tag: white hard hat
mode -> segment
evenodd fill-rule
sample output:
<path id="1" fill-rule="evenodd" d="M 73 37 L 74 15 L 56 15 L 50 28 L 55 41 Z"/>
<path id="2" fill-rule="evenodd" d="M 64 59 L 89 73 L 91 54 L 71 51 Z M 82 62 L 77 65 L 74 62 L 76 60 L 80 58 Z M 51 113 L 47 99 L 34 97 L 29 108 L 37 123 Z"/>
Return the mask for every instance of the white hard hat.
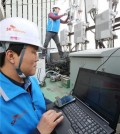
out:
<path id="1" fill-rule="evenodd" d="M 10 42 L 23 43 L 32 45 L 37 46 L 41 48 L 43 48 L 43 47 L 40 43 L 39 33 L 38 28 L 36 24 L 26 19 L 21 18 L 17 17 L 13 17 L 11 18 L 7 18 L 1 21 L 0 22 L 0 41 Z"/>
<path id="2" fill-rule="evenodd" d="M 56 4 L 55 6 L 54 4 L 52 8 L 57 8 L 61 9 L 59 5 Z"/>

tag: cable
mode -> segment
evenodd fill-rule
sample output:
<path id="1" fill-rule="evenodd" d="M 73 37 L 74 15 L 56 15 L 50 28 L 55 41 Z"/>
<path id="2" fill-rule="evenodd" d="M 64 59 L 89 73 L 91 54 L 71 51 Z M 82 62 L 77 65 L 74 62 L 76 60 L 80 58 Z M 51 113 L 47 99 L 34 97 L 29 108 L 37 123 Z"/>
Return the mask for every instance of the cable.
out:
<path id="1" fill-rule="evenodd" d="M 90 12 L 90 15 L 93 21 L 95 22 L 95 18 L 92 16 L 92 12 Z"/>
<path id="2" fill-rule="evenodd" d="M 62 75 L 59 73 L 55 71 L 51 70 L 47 71 L 42 81 L 40 81 L 40 85 L 43 86 L 45 82 L 46 77 L 48 73 L 56 73 L 58 75 L 62 76 L 63 78 L 67 78 L 67 76 L 63 75 Z"/>
<path id="3" fill-rule="evenodd" d="M 87 24 L 88 22 L 87 17 L 87 13 L 86 4 L 86 0 L 84 0 L 85 8 L 85 18 Z"/>
<path id="4" fill-rule="evenodd" d="M 105 48 L 104 43 L 101 41 L 99 41 L 98 44 L 99 44 L 99 48 Z"/>
<path id="5" fill-rule="evenodd" d="M 120 49 L 120 48 L 118 48 L 113 52 L 112 52 L 108 58 L 99 66 L 98 67 L 96 70 L 96 74 L 98 70 L 98 69 L 108 61 L 108 60 L 114 53 Z"/>
<path id="6" fill-rule="evenodd" d="M 114 32 L 116 30 L 120 30 L 120 28 L 116 28 L 115 30 L 114 28 Z"/>
<path id="7" fill-rule="evenodd" d="M 95 33 L 95 32 L 91 30 L 90 30 L 94 35 Z"/>

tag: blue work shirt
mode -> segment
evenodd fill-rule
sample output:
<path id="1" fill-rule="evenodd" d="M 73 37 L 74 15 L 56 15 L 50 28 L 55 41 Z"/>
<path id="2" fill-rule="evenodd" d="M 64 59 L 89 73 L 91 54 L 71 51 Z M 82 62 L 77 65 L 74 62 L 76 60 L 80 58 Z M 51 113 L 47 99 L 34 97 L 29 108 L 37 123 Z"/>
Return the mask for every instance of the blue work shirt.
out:
<path id="1" fill-rule="evenodd" d="M 54 20 L 48 17 L 47 29 L 47 33 L 49 31 L 53 32 L 57 32 L 58 34 L 60 27 L 60 19 Z M 58 14 L 57 13 L 53 13 L 54 16 L 58 16 Z"/>
<path id="2" fill-rule="evenodd" d="M 4 75 L 0 72 L 0 133 L 5 134 L 29 134 L 36 128 L 38 123 L 40 120 L 42 115 L 46 110 L 46 106 L 45 102 L 44 97 L 41 91 L 38 83 L 35 77 L 30 77 L 28 78 L 31 84 L 31 95 L 23 88 L 17 85 L 12 82 Z"/>

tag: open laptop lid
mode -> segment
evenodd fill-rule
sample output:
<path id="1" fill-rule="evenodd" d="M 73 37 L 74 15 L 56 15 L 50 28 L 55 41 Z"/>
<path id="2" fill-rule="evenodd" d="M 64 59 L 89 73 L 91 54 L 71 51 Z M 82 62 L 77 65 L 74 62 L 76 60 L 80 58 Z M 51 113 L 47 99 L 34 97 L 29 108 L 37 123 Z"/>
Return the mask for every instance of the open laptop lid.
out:
<path id="1" fill-rule="evenodd" d="M 108 122 L 109 122 L 109 126 L 115 130 L 116 128 L 120 112 L 120 76 L 108 73 L 102 72 L 97 71 L 83 68 L 80 68 L 78 74 L 75 85 L 73 91 L 73 95 L 75 96 L 83 102 L 85 103 L 93 110 L 97 113 Z"/>

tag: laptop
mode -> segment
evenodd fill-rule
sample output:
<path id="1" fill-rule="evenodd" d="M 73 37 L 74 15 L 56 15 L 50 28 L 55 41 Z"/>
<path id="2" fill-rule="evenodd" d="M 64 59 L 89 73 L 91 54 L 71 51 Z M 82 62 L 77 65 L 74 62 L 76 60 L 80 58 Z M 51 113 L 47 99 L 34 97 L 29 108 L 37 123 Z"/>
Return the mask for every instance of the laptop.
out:
<path id="1" fill-rule="evenodd" d="M 102 72 L 97 71 L 84 68 L 80 68 L 78 72 L 78 74 L 72 94 L 76 99 L 76 101 L 68 104 L 61 108 L 56 108 L 55 106 L 55 110 L 60 111 L 62 111 L 64 116 L 64 120 L 56 127 L 54 133 L 57 134 L 110 134 L 115 133 L 116 128 L 118 121 L 120 113 L 120 76 L 118 75 Z"/>

